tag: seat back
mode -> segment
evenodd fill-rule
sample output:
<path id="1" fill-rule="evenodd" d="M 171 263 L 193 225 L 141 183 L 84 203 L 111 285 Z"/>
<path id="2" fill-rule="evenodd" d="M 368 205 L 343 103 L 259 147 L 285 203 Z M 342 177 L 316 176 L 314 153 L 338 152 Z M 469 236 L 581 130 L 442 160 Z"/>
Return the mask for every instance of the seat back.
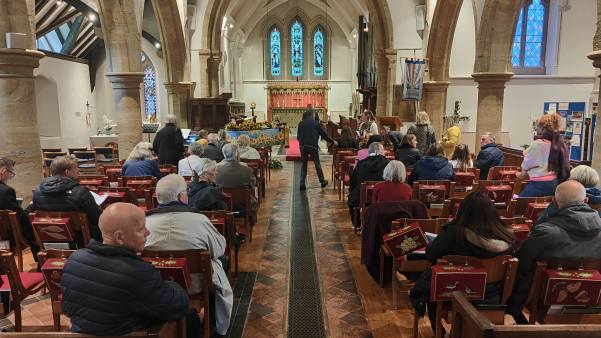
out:
<path id="1" fill-rule="evenodd" d="M 420 200 L 420 194 L 421 186 L 431 185 L 438 186 L 444 186 L 445 190 L 444 195 L 442 199 L 443 201 L 451 196 L 453 191 L 455 187 L 455 182 L 448 180 L 421 180 L 413 183 L 413 199 Z M 427 202 L 421 201 L 425 203 Z"/>
<path id="2" fill-rule="evenodd" d="M 160 168 L 160 172 L 164 175 L 173 174 L 177 174 L 177 167 L 171 164 L 162 164 L 158 167 Z"/>
<path id="3" fill-rule="evenodd" d="M 19 271 L 23 271 L 23 255 L 22 251 L 29 246 L 28 245 L 23 236 L 20 223 L 16 213 L 11 210 L 0 210 L 0 240 L 10 240 L 11 251 L 18 256 L 18 267 Z"/>
<path id="4" fill-rule="evenodd" d="M 226 245 L 225 256 L 228 257 L 227 272 L 230 273 L 233 260 L 232 259 L 233 250 L 235 243 L 235 229 L 234 216 L 233 212 L 226 210 L 217 210 L 215 211 L 199 211 L 203 214 L 208 217 L 211 222 L 220 233 L 225 237 L 226 241 Z"/>
<path id="5" fill-rule="evenodd" d="M 156 194 L 156 188 L 152 187 L 154 188 L 146 189 L 144 190 L 145 202 L 146 209 L 149 210 L 156 208 L 158 206 L 158 202 Z"/>
<path id="6" fill-rule="evenodd" d="M 460 204 L 462 203 L 464 198 L 462 197 L 451 197 L 450 199 L 446 199 L 443 205 L 443 209 L 442 211 L 441 218 L 447 219 L 451 219 L 456 217 Z"/>
<path id="7" fill-rule="evenodd" d="M 85 150 L 83 151 L 72 151 L 72 155 L 76 157 L 78 161 L 78 165 L 81 171 L 86 172 L 90 172 L 95 173 L 97 172 L 96 163 L 96 152 L 92 150 L 92 151 Z"/>
<path id="8" fill-rule="evenodd" d="M 10 286 L 10 292 L 12 300 L 17 304 L 20 304 L 21 301 L 31 293 L 25 287 L 21 279 L 21 276 L 15 262 L 13 254 L 9 252 L 4 250 L 0 250 L 0 275 L 6 275 L 8 282 Z M 31 290 L 37 289 L 39 290 L 37 286 L 41 287 L 43 284 L 43 283 L 33 286 Z"/>
<path id="9" fill-rule="evenodd" d="M 109 182 L 118 182 L 118 178 L 121 178 L 122 166 L 117 164 L 113 165 L 102 164 L 99 169 L 99 173 L 108 177 Z"/>
<path id="10" fill-rule="evenodd" d="M 366 181 L 361 183 L 360 188 L 360 206 L 361 210 L 364 210 L 366 206 L 370 205 L 372 202 L 372 197 L 373 189 L 376 184 L 382 182 L 380 181 Z"/>
<path id="11" fill-rule="evenodd" d="M 79 175 L 78 178 L 80 185 L 88 187 L 91 190 L 97 190 L 101 186 L 108 186 L 108 177 L 104 175 L 89 175 L 85 174 L 87 175 Z"/>
<path id="12" fill-rule="evenodd" d="M 403 218 L 399 218 L 401 219 L 394 220 L 391 225 L 391 232 L 405 226 L 417 223 L 424 232 L 430 232 L 428 233 L 438 234 L 443 224 L 447 223 L 447 220 L 441 218 L 435 219 L 419 219 Z"/>
<path id="13" fill-rule="evenodd" d="M 49 250 L 38 252 L 38 261 L 40 266 L 43 266 L 45 262 L 49 259 L 59 259 L 64 260 L 68 259 L 75 250 L 67 250 L 49 249 Z M 52 283 L 55 285 L 48 285 L 48 289 L 50 293 L 51 299 L 54 302 L 60 302 L 62 298 L 61 295 L 62 295 L 60 287 L 62 273 L 52 273 L 51 276 L 45 276 L 46 284 Z"/>
<path id="14" fill-rule="evenodd" d="M 516 217 L 523 216 L 526 209 L 529 203 L 536 203 L 553 202 L 553 196 L 546 197 L 519 197 L 510 201 L 507 210 L 507 217 Z"/>
<path id="15" fill-rule="evenodd" d="M 144 191 L 151 188 L 155 187 L 157 182 L 157 178 L 153 176 L 123 176 L 118 178 L 119 186 L 124 187 L 132 188 L 137 199 L 145 199 Z"/>
<path id="16" fill-rule="evenodd" d="M 494 167 L 491 167 L 488 173 L 487 181 L 488 180 L 505 180 L 516 181 L 515 177 L 514 175 L 506 176 L 501 175 L 500 171 L 516 171 L 521 172 L 521 168 L 518 166 L 498 166 Z"/>
<path id="17" fill-rule="evenodd" d="M 251 198 L 254 194 L 251 187 L 241 187 L 237 188 L 221 188 L 222 192 L 229 194 L 231 197 L 232 205 L 234 210 L 238 211 L 242 210 L 245 217 L 250 215 L 252 208 L 252 200 Z"/>
<path id="18" fill-rule="evenodd" d="M 94 147 L 93 150 L 95 151 L 96 155 L 96 159 L 97 163 L 110 164 L 115 164 L 118 162 L 118 158 L 115 154 L 114 149 L 111 147 Z"/>
<path id="19" fill-rule="evenodd" d="M 29 214 L 30 221 L 33 221 L 35 217 L 46 218 L 69 218 L 69 223 L 68 225 L 72 233 L 77 232 L 81 232 L 84 246 L 87 246 L 90 240 L 90 235 L 88 223 L 88 218 L 86 214 L 81 212 L 67 211 L 44 211 L 38 210 Z M 43 243 L 40 241 L 40 237 L 34 226 L 34 232 L 37 241 L 40 246 L 43 247 Z M 59 239 L 55 242 L 61 242 Z"/>
<path id="20" fill-rule="evenodd" d="M 122 200 L 120 199 L 112 199 L 114 200 L 108 203 L 123 202 L 137 204 L 137 197 L 136 197 L 134 189 L 127 187 L 116 187 L 102 186 L 98 188 L 98 192 L 109 192 L 124 193 L 124 196 Z M 108 200 L 111 200 L 110 196 Z"/>

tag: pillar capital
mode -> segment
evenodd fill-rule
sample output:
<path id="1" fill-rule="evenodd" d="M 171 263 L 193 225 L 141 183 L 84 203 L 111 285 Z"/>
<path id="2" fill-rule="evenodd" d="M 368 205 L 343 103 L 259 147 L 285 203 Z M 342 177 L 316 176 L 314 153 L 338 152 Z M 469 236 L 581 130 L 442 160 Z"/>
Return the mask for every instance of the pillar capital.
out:
<path id="1" fill-rule="evenodd" d="M 479 72 L 471 75 L 478 84 L 479 88 L 504 88 L 506 83 L 515 75 L 511 72 Z"/>
<path id="2" fill-rule="evenodd" d="M 601 50 L 596 50 L 598 51 L 594 51 L 587 55 L 587 59 L 588 58 L 593 61 L 593 66 L 596 68 L 601 68 Z"/>
<path id="3" fill-rule="evenodd" d="M 112 85 L 112 89 L 139 89 L 144 77 L 144 72 L 110 72 L 106 74 L 106 75 Z"/>
<path id="4" fill-rule="evenodd" d="M 35 50 L 21 49 L 14 49 L 0 48 L 0 77 L 21 78 L 33 78 L 33 69 L 39 67 L 39 62 L 41 58 L 45 57 L 44 53 Z"/>
<path id="5" fill-rule="evenodd" d="M 450 81 L 424 81 L 423 85 L 425 90 L 432 92 L 442 91 L 446 91 L 450 85 Z"/>
<path id="6" fill-rule="evenodd" d="M 168 94 L 189 94 L 194 90 L 195 84 L 196 83 L 190 82 L 175 82 L 171 83 L 164 83 L 164 85 L 166 89 Z"/>

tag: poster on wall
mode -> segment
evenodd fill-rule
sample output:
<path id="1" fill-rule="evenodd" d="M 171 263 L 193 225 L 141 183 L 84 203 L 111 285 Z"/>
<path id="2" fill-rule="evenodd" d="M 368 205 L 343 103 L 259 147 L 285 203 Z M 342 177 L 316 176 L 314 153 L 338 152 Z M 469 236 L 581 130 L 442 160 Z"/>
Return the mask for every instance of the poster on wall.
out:
<path id="1" fill-rule="evenodd" d="M 566 139 L 570 141 L 570 160 L 583 160 L 584 151 L 585 132 L 583 125 L 584 114 L 586 110 L 586 102 L 544 102 L 544 114 L 553 113 L 559 114 L 561 116 L 559 129 Z"/>

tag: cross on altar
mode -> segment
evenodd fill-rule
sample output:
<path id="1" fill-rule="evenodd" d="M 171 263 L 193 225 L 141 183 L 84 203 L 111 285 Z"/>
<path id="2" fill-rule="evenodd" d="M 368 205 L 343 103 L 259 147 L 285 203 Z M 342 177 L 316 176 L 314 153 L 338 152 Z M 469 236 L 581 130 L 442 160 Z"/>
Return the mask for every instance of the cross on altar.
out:
<path id="1" fill-rule="evenodd" d="M 302 105 L 302 100 L 299 96 L 295 96 L 294 100 L 293 98 L 294 104 L 294 106 L 297 107 L 301 107 Z"/>

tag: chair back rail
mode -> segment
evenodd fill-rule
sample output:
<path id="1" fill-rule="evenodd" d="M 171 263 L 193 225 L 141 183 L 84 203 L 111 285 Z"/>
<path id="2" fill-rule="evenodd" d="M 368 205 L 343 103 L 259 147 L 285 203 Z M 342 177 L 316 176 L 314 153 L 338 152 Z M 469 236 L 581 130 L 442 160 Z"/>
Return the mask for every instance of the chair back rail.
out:
<path id="1" fill-rule="evenodd" d="M 225 255 L 228 259 L 227 270 L 228 276 L 231 276 L 231 270 L 232 262 L 234 262 L 234 275 L 237 275 L 238 267 L 238 260 L 237 256 L 238 254 L 235 249 L 235 232 L 234 213 L 228 210 L 217 210 L 215 211 L 199 211 L 203 214 L 208 217 L 211 222 L 226 239 L 226 246 Z"/>
<path id="2" fill-rule="evenodd" d="M 23 236 L 20 223 L 16 213 L 11 210 L 0 210 L 0 239 L 5 240 L 11 240 L 11 250 L 17 257 L 18 270 L 23 272 L 23 251 L 29 246 Z"/>
<path id="3" fill-rule="evenodd" d="M 64 217 L 69 218 L 69 226 L 71 231 L 82 232 L 83 245 L 87 246 L 91 238 L 89 228 L 89 223 L 87 215 L 85 213 L 72 211 L 46 211 L 38 210 L 34 212 L 29 214 L 30 221 L 33 221 L 35 217 L 54 218 L 62 218 Z M 41 248 L 43 243 L 41 243 L 37 234 L 34 228 L 34 233 Z"/>
<path id="4" fill-rule="evenodd" d="M 244 217 L 244 223 L 249 233 L 249 242 L 252 242 L 253 228 L 254 224 L 252 224 L 250 215 L 252 211 L 252 201 L 251 197 L 254 193 L 251 187 L 242 187 L 238 188 L 221 188 L 222 192 L 229 194 L 231 197 L 232 205 L 234 210 L 238 211 L 242 208 L 242 215 L 237 217 Z"/>
<path id="5" fill-rule="evenodd" d="M 60 316 L 62 313 L 61 301 L 62 299 L 60 289 L 47 286 L 50 294 L 53 319 L 54 331 L 61 331 Z M 49 250 L 38 252 L 38 259 L 40 266 L 43 266 L 47 259 L 67 259 L 76 250 L 65 250 L 49 249 Z M 54 280 L 54 277 L 51 278 Z M 58 282 L 60 283 L 60 279 Z"/>
<path id="6" fill-rule="evenodd" d="M 518 217 L 523 216 L 526 209 L 529 203 L 536 203 L 553 202 L 553 196 L 548 196 L 546 197 L 519 197 L 515 199 L 510 200 L 509 204 L 507 208 L 507 217 Z"/>

